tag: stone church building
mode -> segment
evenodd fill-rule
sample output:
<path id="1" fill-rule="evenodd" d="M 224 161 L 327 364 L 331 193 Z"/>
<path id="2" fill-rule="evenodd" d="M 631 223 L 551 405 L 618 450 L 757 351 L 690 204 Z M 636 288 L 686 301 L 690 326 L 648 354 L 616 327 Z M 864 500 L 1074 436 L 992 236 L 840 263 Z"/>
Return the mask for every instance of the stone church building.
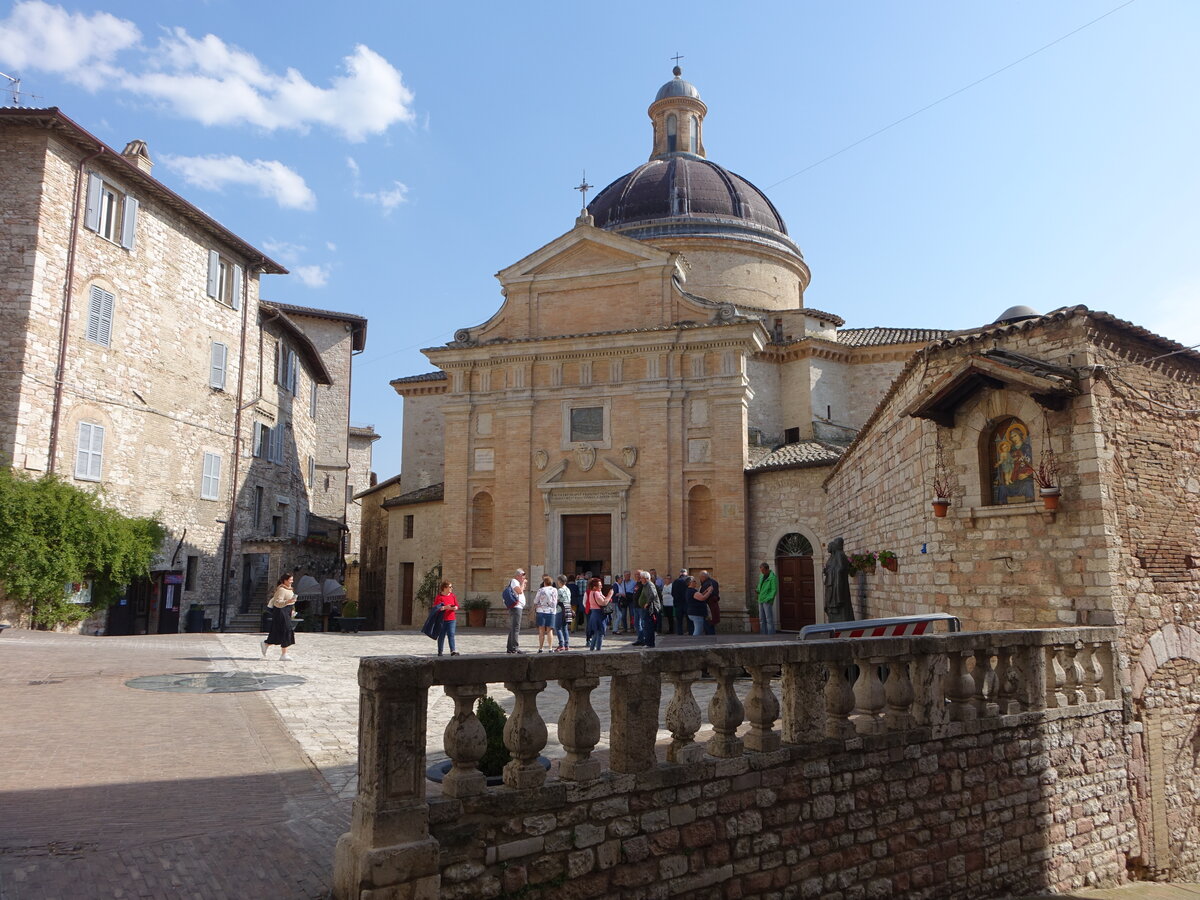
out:
<path id="1" fill-rule="evenodd" d="M 829 538 L 820 483 L 913 353 L 945 332 L 900 328 L 844 328 L 841 316 L 804 306 L 810 271 L 778 210 L 753 183 L 706 158 L 704 127 L 707 106 L 678 69 L 650 104 L 651 158 L 599 192 L 568 231 L 498 273 L 505 301 L 488 321 L 460 328 L 449 344 L 424 351 L 438 371 L 391 382 L 405 400 L 401 494 L 386 501 L 407 526 L 391 529 L 384 623 L 391 626 L 412 622 L 412 583 L 438 561 L 463 594 L 492 596 L 518 565 L 535 575 L 582 572 L 617 573 L 636 567 L 711 569 L 721 582 L 726 628 L 745 629 L 744 598 L 764 558 L 778 565 L 782 586 L 780 619 L 790 629 L 821 619 L 813 556 Z"/>

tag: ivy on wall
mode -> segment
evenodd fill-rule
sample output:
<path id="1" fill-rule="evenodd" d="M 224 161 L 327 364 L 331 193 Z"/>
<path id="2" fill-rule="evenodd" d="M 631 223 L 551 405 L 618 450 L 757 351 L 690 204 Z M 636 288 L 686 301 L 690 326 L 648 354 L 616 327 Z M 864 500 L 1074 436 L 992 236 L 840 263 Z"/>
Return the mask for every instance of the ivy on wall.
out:
<path id="1" fill-rule="evenodd" d="M 103 505 L 102 496 L 81 490 L 52 475 L 34 478 L 7 467 L 0 467 L 0 589 L 30 617 L 34 628 L 73 624 L 114 602 L 123 586 L 148 573 L 150 565 L 167 532 L 154 518 L 131 518 Z M 65 591 L 68 584 L 93 579 L 91 603 L 82 605 L 68 600 Z"/>

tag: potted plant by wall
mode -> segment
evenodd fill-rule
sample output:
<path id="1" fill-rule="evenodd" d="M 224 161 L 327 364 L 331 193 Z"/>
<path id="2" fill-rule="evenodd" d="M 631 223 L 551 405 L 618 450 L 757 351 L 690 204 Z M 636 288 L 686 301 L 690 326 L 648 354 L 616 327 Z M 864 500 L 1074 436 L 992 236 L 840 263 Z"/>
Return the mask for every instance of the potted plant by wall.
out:
<path id="1" fill-rule="evenodd" d="M 345 632 L 358 633 L 365 623 L 366 619 L 359 616 L 359 607 L 357 602 L 353 600 L 349 600 L 342 605 L 341 613 L 338 619 L 338 627 L 341 632 Z"/>
<path id="2" fill-rule="evenodd" d="M 1061 495 L 1061 488 L 1059 484 L 1060 471 L 1056 454 L 1047 446 L 1042 452 L 1040 461 L 1034 472 L 1034 479 L 1039 488 L 1039 492 L 1045 509 L 1049 511 L 1057 510 Z"/>
<path id="3" fill-rule="evenodd" d="M 877 558 L 873 551 L 868 551 L 864 553 L 849 554 L 850 574 L 862 574 L 871 575 L 875 574 Z"/>
<path id="4" fill-rule="evenodd" d="M 758 605 L 756 599 L 748 595 L 745 600 L 745 606 L 748 618 L 749 628 L 751 633 L 760 633 L 761 625 L 758 614 Z"/>
<path id="5" fill-rule="evenodd" d="M 894 573 L 898 570 L 898 562 L 895 552 L 888 550 L 879 551 L 878 558 L 879 563 L 886 569 Z"/>
<path id="6" fill-rule="evenodd" d="M 940 518 L 946 516 L 950 504 L 951 486 L 945 461 L 940 427 L 936 435 L 933 487 L 934 497 L 932 501 L 934 516 Z"/>
<path id="7" fill-rule="evenodd" d="M 467 612 L 467 623 L 469 627 L 482 627 L 486 625 L 487 612 L 490 608 L 490 601 L 485 598 L 474 598 L 467 600 L 464 604 L 464 608 Z"/>

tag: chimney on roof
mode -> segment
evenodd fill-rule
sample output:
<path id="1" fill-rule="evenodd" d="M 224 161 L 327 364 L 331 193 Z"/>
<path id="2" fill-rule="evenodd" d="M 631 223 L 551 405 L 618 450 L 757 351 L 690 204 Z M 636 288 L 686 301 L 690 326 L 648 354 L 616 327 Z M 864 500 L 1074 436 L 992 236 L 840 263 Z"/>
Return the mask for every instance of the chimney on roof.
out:
<path id="1" fill-rule="evenodd" d="M 148 152 L 148 148 L 146 142 L 142 140 L 133 140 L 128 143 L 122 152 L 122 156 L 134 163 L 140 169 L 147 174 L 151 174 L 152 169 L 154 164 Z"/>

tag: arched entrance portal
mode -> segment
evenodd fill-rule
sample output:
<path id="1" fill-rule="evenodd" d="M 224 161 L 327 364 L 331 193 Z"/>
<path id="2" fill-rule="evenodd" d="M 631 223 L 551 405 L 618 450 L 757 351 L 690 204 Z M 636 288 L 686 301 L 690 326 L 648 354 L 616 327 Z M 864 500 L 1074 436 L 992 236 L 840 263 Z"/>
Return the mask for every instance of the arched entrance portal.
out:
<path id="1" fill-rule="evenodd" d="M 779 581 L 778 611 L 779 617 L 778 628 L 786 630 L 798 630 L 804 626 L 816 623 L 814 570 L 812 545 L 803 535 L 794 532 L 786 535 L 780 540 L 775 549 L 775 566 Z"/>

